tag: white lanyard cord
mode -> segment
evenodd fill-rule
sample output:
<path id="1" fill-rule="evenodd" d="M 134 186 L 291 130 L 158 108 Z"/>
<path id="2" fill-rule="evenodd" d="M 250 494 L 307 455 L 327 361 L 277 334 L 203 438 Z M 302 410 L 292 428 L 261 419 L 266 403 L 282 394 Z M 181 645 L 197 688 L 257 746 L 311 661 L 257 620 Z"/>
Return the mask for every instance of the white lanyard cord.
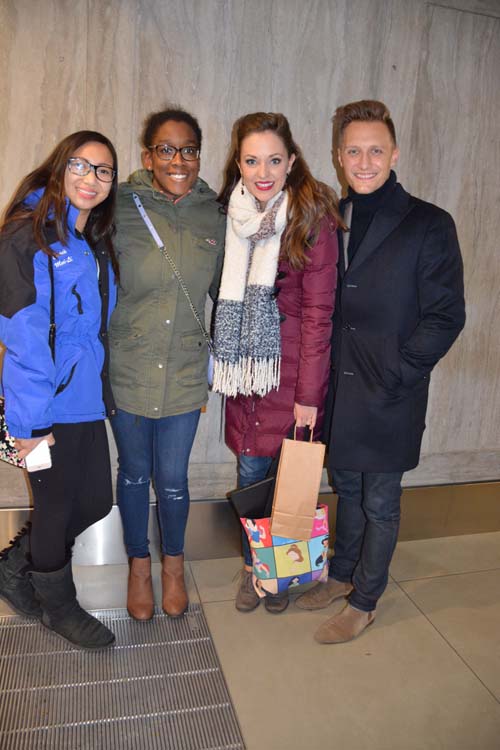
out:
<path id="1" fill-rule="evenodd" d="M 183 279 L 174 262 L 168 253 L 157 231 L 143 206 L 139 196 L 134 192 L 132 196 L 136 206 L 141 216 L 156 244 L 158 248 L 171 267 L 184 294 L 187 300 L 193 315 L 198 325 L 207 344 L 209 351 L 213 352 L 213 344 L 202 322 L 199 314 L 193 304 L 188 290 Z"/>

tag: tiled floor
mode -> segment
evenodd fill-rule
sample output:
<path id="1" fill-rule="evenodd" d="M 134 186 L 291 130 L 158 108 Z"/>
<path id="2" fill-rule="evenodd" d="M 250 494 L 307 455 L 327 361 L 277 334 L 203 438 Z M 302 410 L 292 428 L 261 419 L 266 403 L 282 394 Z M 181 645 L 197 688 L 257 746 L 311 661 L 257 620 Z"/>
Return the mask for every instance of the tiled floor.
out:
<path id="1" fill-rule="evenodd" d="M 191 600 L 202 602 L 249 750 L 321 750 L 332 747 L 341 750 L 500 750 L 500 532 L 399 543 L 391 568 L 391 582 L 379 606 L 376 623 L 354 643 L 335 646 L 320 646 L 311 638 L 315 628 L 341 604 L 319 613 L 302 612 L 292 604 L 282 616 L 272 616 L 261 607 L 246 616 L 235 611 L 234 602 L 240 559 L 196 561 L 187 565 Z M 103 568 L 79 568 L 76 573 L 81 604 L 90 608 L 124 606 L 126 566 L 107 566 Z M 155 566 L 155 577 L 158 584 L 159 566 Z M 7 614 L 7 607 L 1 606 L 0 614 Z"/>

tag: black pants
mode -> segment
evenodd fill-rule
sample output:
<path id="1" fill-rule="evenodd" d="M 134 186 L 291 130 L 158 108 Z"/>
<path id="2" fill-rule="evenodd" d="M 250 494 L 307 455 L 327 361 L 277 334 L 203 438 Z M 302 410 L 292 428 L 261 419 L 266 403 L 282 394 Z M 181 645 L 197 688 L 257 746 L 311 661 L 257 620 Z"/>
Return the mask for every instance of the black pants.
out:
<path id="1" fill-rule="evenodd" d="M 76 536 L 94 523 L 108 514 L 112 506 L 112 491 L 110 461 L 107 435 L 104 421 L 100 421 L 71 424 L 55 424 L 53 430 L 55 445 L 51 447 L 52 468 L 28 474 L 34 501 L 31 536 L 31 556 L 35 570 L 48 572 L 63 567 L 69 556 L 69 552 Z"/>

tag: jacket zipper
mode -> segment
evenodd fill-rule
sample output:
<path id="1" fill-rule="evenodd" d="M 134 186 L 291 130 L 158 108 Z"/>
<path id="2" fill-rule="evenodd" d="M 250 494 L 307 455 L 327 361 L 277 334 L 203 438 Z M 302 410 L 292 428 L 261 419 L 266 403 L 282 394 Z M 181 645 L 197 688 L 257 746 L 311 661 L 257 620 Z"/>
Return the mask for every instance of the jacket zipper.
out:
<path id="1" fill-rule="evenodd" d="M 76 362 L 72 367 L 68 378 L 66 382 L 61 383 L 57 388 L 55 392 L 55 395 L 57 395 L 64 391 L 71 381 L 76 367 Z"/>

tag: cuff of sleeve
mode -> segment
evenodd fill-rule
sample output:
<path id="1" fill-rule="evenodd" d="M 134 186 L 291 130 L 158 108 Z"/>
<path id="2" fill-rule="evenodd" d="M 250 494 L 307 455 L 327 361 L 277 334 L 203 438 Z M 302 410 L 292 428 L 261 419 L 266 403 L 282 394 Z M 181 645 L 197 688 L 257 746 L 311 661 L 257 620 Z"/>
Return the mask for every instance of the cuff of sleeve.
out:
<path id="1" fill-rule="evenodd" d="M 44 437 L 50 434 L 53 430 L 53 426 L 51 424 L 49 427 L 43 428 L 33 429 L 31 432 L 31 437 L 33 438 L 40 437 Z"/>
<path id="2" fill-rule="evenodd" d="M 303 406 L 320 408 L 319 407 L 322 402 L 321 396 L 318 395 L 317 391 L 313 392 L 300 391 L 302 392 L 296 392 L 295 395 L 294 402 Z"/>

